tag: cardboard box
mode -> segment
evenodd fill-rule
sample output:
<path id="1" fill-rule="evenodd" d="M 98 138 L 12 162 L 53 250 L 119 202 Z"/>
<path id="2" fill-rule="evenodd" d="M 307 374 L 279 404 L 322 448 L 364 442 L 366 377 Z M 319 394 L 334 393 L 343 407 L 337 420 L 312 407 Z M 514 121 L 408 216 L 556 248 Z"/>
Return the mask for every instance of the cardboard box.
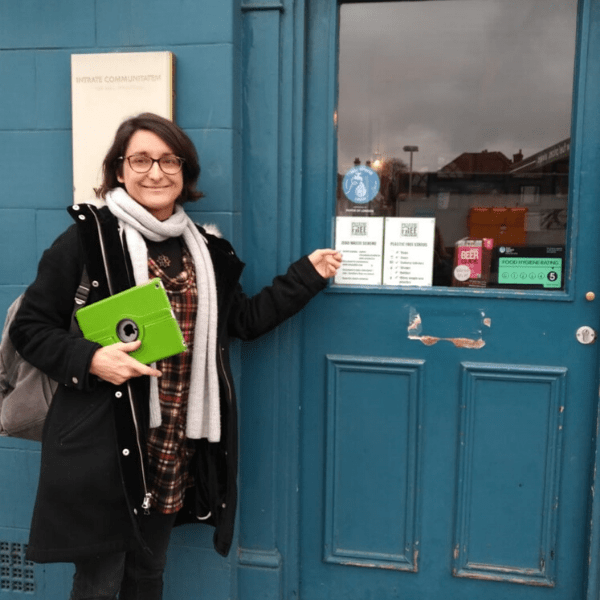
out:
<path id="1" fill-rule="evenodd" d="M 474 239 L 480 239 L 489 238 L 493 239 L 496 246 L 508 245 L 513 246 L 522 246 L 526 244 L 526 218 L 528 209 L 523 207 L 515 207 L 511 208 L 499 207 L 484 208 L 474 207 L 469 210 L 468 222 L 469 238 Z"/>

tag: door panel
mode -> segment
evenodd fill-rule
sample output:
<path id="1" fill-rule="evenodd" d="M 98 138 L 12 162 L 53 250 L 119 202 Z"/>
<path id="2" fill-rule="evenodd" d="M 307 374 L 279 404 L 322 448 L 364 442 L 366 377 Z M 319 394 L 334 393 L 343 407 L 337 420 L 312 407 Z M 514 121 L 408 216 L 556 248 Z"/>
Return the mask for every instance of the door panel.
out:
<path id="1" fill-rule="evenodd" d="M 582 598 L 585 574 L 588 500 L 595 415 L 595 377 L 586 348 L 574 339 L 574 318 L 556 328 L 551 310 L 540 332 L 564 343 L 533 362 L 527 343 L 513 349 L 509 340 L 520 328 L 509 321 L 521 308 L 506 300 L 499 309 L 507 318 L 493 316 L 483 349 L 458 348 L 447 340 L 430 347 L 407 337 L 410 309 L 396 307 L 405 319 L 388 319 L 383 309 L 388 299 L 377 297 L 368 301 L 368 312 L 359 309 L 360 301 L 331 294 L 317 300 L 305 325 L 310 353 L 304 358 L 311 377 L 305 382 L 303 395 L 302 598 L 451 598 L 532 598 L 550 595 L 557 598 Z M 467 299 L 445 304 L 445 314 L 454 313 L 458 322 Z M 492 348 L 501 341 L 512 348 L 510 353 Z M 344 311 L 356 316 L 349 322 L 338 317 Z M 474 300 L 479 307 L 490 302 Z M 350 331 L 361 340 L 350 340 Z"/>
<path id="2" fill-rule="evenodd" d="M 508 579 L 518 582 L 549 586 L 554 586 L 557 523 L 556 516 L 559 488 L 567 369 L 562 368 L 462 363 L 460 396 L 461 418 L 458 434 L 460 443 L 456 477 L 457 487 L 453 560 L 453 575 L 459 577 Z"/>
<path id="3" fill-rule="evenodd" d="M 569 228 L 565 230 L 566 264 L 563 289 L 471 289 L 447 285 L 427 288 L 334 284 L 308 307 L 304 333 L 304 371 L 311 374 L 302 385 L 300 597 L 305 600 L 410 598 L 428 600 L 459 598 L 463 600 L 548 598 L 566 600 L 586 597 L 589 490 L 592 480 L 597 393 L 597 346 L 578 343 L 575 333 L 583 324 L 599 329 L 598 300 L 586 300 L 586 292 L 598 293 L 597 253 L 598 185 L 594 162 L 597 157 L 598 119 L 592 104 L 600 79 L 597 68 L 588 68 L 586 57 L 598 55 L 600 2 L 594 0 L 580 5 L 570 151 Z M 308 34 L 304 231 L 307 248 L 331 243 L 335 220 L 338 163 L 335 150 L 337 12 L 328 1 L 309 1 Z M 439 2 L 407 3 L 434 11 Z"/>
<path id="4" fill-rule="evenodd" d="M 422 427 L 423 385 L 422 377 L 423 361 L 363 357 L 327 356 L 327 440 L 325 536 L 325 562 L 410 571 L 417 571 L 420 533 L 419 520 L 420 431 Z M 377 468 L 373 468 L 372 457 L 379 456 Z M 377 389 L 377 398 L 372 395 L 373 389 Z M 382 423 L 381 414 L 387 415 Z"/>

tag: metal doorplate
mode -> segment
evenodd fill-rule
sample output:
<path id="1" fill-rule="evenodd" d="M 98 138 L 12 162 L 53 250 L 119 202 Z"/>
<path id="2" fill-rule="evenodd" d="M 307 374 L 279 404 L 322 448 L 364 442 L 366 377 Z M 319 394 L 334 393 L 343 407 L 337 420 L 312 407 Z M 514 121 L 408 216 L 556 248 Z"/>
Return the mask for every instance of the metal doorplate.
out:
<path id="1" fill-rule="evenodd" d="M 577 340 L 582 344 L 586 345 L 594 343 L 597 335 L 595 331 L 592 327 L 588 326 L 582 326 L 577 330 L 576 335 Z"/>

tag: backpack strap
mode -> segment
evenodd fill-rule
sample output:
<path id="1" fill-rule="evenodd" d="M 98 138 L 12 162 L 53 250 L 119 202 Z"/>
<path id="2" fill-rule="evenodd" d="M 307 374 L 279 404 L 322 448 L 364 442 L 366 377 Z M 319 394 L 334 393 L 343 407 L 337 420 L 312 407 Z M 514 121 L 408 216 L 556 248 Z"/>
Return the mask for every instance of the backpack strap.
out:
<path id="1" fill-rule="evenodd" d="M 77 311 L 85 305 L 89 296 L 90 290 L 91 289 L 90 282 L 86 267 L 84 265 L 80 283 L 76 291 L 74 299 L 74 305 L 72 313 L 70 331 L 73 332 L 79 333 L 80 331 L 76 318 Z"/>
<path id="2" fill-rule="evenodd" d="M 101 297 L 107 297 L 130 288 L 136 284 L 130 280 L 128 264 L 123 249 L 123 244 L 117 227 L 118 221 L 107 208 L 99 208 L 93 204 L 83 203 L 70 206 L 67 210 L 78 225 L 80 240 L 90 279 L 98 282 L 98 291 Z"/>

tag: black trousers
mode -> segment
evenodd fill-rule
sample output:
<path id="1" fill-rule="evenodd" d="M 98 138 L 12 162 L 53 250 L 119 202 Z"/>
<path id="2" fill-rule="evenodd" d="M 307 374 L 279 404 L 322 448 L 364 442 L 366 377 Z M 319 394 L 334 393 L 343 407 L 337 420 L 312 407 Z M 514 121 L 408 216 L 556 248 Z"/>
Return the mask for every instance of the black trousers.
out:
<path id="1" fill-rule="evenodd" d="M 168 515 L 156 512 L 152 512 L 142 520 L 142 535 L 152 552 L 152 556 L 140 548 L 127 552 L 101 555 L 93 559 L 75 563 L 76 570 L 70 600 L 116 600 L 118 595 L 119 600 L 162 600 L 163 575 L 171 532 L 175 522 L 176 514 Z"/>

